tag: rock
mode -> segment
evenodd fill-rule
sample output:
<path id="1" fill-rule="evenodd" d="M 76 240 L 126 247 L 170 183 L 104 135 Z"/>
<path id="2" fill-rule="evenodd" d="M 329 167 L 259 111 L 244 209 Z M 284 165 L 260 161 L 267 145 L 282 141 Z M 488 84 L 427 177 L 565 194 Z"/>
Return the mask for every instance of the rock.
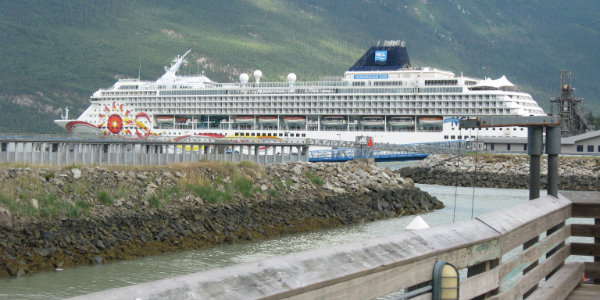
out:
<path id="1" fill-rule="evenodd" d="M 34 248 L 33 251 L 43 257 L 46 257 L 50 255 L 51 254 L 51 250 L 48 248 Z"/>
<path id="2" fill-rule="evenodd" d="M 81 178 L 82 174 L 81 170 L 77 168 L 73 168 L 72 170 L 71 168 L 71 172 L 73 176 L 74 181 L 75 180 L 77 180 Z"/>
<path id="3" fill-rule="evenodd" d="M 102 257 L 98 256 L 96 256 L 95 255 L 94 260 L 96 263 L 97 264 L 102 264 L 103 262 L 103 261 Z"/>
<path id="4" fill-rule="evenodd" d="M 0 207 L 0 228 L 12 229 L 13 225 L 12 216 L 10 211 L 8 208 Z"/>
<path id="5" fill-rule="evenodd" d="M 302 164 L 297 164 L 292 168 L 292 172 L 296 175 L 301 175 L 302 173 Z"/>
<path id="6" fill-rule="evenodd" d="M 103 242 L 101 241 L 103 240 L 98 240 L 96 243 L 96 247 L 102 250 L 104 250 L 106 248 Z"/>
<path id="7" fill-rule="evenodd" d="M 327 189 L 339 194 L 345 193 L 346 191 L 345 189 L 331 185 L 331 184 L 328 180 L 323 186 L 324 189 Z"/>
<path id="8" fill-rule="evenodd" d="M 33 198 L 29 200 L 31 206 L 35 209 L 39 209 L 39 203 L 37 199 Z"/>

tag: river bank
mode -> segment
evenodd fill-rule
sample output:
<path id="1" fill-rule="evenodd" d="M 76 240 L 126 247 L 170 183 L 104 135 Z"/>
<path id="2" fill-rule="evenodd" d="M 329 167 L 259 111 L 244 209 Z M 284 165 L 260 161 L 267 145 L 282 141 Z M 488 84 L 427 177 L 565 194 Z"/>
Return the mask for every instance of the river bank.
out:
<path id="1" fill-rule="evenodd" d="M 225 243 L 233 243 L 291 233 L 313 231 L 337 226 L 429 211 L 444 207 L 440 201 L 416 188 L 411 180 L 404 180 L 398 173 L 371 163 L 355 162 L 337 164 L 291 163 L 265 166 L 246 163 L 238 164 L 205 162 L 191 165 L 176 165 L 152 168 L 92 167 L 46 168 L 0 168 L 0 195 L 0 277 L 19 276 L 37 272 L 158 254 L 187 249 L 199 249 Z"/>
<path id="2" fill-rule="evenodd" d="M 524 155 L 520 156 L 514 155 L 467 155 L 463 156 L 443 155 L 431 155 L 416 166 L 399 169 L 400 174 L 404 177 L 411 178 L 417 183 L 447 185 L 527 189 L 529 180 L 529 157 Z M 559 161 L 559 190 L 600 191 L 600 158 L 588 157 L 576 157 L 560 156 Z M 546 188 L 547 176 L 547 157 L 543 157 L 541 164 L 541 188 Z"/>

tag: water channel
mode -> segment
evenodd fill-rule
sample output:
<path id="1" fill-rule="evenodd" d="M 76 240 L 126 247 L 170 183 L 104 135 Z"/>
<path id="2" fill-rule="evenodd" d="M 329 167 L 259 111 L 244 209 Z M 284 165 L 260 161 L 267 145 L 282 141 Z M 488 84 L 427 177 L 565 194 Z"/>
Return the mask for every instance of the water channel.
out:
<path id="1" fill-rule="evenodd" d="M 135 284 L 237 264 L 249 262 L 289 253 L 360 241 L 400 233 L 415 216 L 400 217 L 316 232 L 276 237 L 271 239 L 232 245 L 224 245 L 208 249 L 179 252 L 94 266 L 84 266 L 52 272 L 45 272 L 19 278 L 0 279 L 0 299 L 60 299 L 107 289 Z M 421 215 L 424 220 L 432 226 L 467 220 L 479 215 L 528 200 L 528 190 L 460 187 L 417 184 L 421 189 L 428 192 L 444 202 L 446 208 Z M 415 163 L 413 162 L 383 164 L 394 169 Z"/>

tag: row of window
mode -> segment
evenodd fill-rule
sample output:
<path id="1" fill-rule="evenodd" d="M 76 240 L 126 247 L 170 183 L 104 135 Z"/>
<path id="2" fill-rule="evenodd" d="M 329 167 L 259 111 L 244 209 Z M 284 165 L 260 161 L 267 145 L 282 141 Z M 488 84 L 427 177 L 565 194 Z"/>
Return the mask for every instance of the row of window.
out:
<path id="1" fill-rule="evenodd" d="M 257 133 L 251 132 L 253 133 L 243 132 L 236 132 L 233 136 L 240 137 L 261 136 L 283 137 L 306 137 L 306 134 L 302 133 L 303 134 L 297 133 L 287 133 L 289 132 L 281 133 Z"/>
<path id="2" fill-rule="evenodd" d="M 578 152 L 584 152 L 584 145 L 577 145 L 576 150 Z M 594 145 L 587 145 L 587 152 L 594 152 Z M 600 152 L 600 145 L 598 145 L 598 151 L 596 152 Z"/>
<path id="3" fill-rule="evenodd" d="M 594 152 L 595 145 L 587 145 L 586 150 L 587 148 L 587 152 Z M 576 150 L 578 152 L 584 152 L 584 145 L 577 145 Z M 490 146 L 490 150 L 493 151 L 495 150 L 495 144 L 492 143 L 488 146 Z M 506 149 L 507 151 L 511 151 L 511 144 L 506 144 Z M 527 151 L 527 144 L 523 144 L 523 151 Z M 597 148 L 597 152 L 600 152 L 600 145 L 598 145 Z M 451 139 L 454 139 L 455 136 L 451 136 Z M 445 136 L 445 139 L 448 139 L 448 136 Z M 461 139 L 461 136 L 458 136 L 458 139 Z M 475 136 L 471 136 L 472 139 Z M 465 138 L 467 138 L 466 135 Z"/>

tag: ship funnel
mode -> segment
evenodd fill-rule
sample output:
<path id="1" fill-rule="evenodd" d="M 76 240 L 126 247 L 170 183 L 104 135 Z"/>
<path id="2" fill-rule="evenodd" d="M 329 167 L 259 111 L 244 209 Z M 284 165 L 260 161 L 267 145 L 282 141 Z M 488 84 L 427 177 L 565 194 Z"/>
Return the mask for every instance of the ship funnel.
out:
<path id="1" fill-rule="evenodd" d="M 257 71 L 254 71 L 253 76 L 255 77 L 256 83 L 259 83 L 260 82 L 260 78 L 261 78 L 263 74 L 262 75 L 262 71 L 258 70 L 255 70 Z"/>

